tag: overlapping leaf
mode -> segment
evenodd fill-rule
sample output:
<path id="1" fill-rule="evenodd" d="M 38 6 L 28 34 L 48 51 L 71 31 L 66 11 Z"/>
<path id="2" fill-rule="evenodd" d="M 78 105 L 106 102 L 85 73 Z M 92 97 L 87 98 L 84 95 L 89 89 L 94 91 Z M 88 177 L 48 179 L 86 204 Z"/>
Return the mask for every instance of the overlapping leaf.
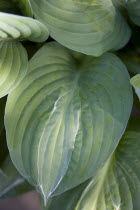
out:
<path id="1" fill-rule="evenodd" d="M 40 22 L 31 18 L 14 15 L 9 14 L 0 12 L 0 41 L 4 41 L 14 39 L 27 39 L 31 41 L 40 42 L 41 42 L 45 41 L 48 37 L 48 31 L 46 27 Z"/>
<path id="2" fill-rule="evenodd" d="M 105 0 L 91 1 L 87 0 L 83 1 L 79 0 L 67 0 L 69 1 L 61 0 L 30 0 L 34 15 L 38 19 L 44 23 L 48 28 L 52 37 L 63 45 L 67 47 L 76 51 L 84 53 L 90 55 L 98 56 L 107 51 L 116 50 L 123 47 L 128 41 L 130 37 L 130 30 L 127 24 L 119 12 L 114 6 L 111 0 Z"/>
<path id="3" fill-rule="evenodd" d="M 135 90 L 137 95 L 138 95 L 138 96 L 140 100 L 140 74 L 137 75 L 131 78 L 131 83 L 133 86 Z"/>
<path id="4" fill-rule="evenodd" d="M 113 54 L 106 54 L 98 58 L 88 56 L 70 51 L 53 41 L 41 48 L 29 63 L 29 71 L 18 87 L 9 94 L 6 109 L 6 113 L 5 122 L 7 134 L 7 140 L 12 160 L 20 173 L 30 181 L 42 195 L 45 201 L 53 192 L 59 186 L 58 190 L 54 194 L 63 192 L 76 186 L 92 176 L 93 173 L 101 167 L 110 156 L 116 147 L 126 127 L 132 106 L 132 93 L 128 74 L 126 69 L 122 62 Z"/>
<path id="5" fill-rule="evenodd" d="M 8 156 L 2 165 L 0 169 L 0 197 L 1 199 L 5 199 L 17 196 L 18 195 L 25 193 L 32 190 L 33 189 L 25 179 L 21 176 L 12 163 L 9 156 Z"/>
<path id="6" fill-rule="evenodd" d="M 122 3 L 124 7 L 125 6 L 128 12 L 131 19 L 136 25 L 140 26 L 140 1 L 138 0 L 126 0 L 128 1 L 124 0 L 117 0 L 115 1 L 120 1 L 121 5 Z"/>
<path id="7" fill-rule="evenodd" d="M 24 193 L 33 189 L 25 179 L 26 178 L 23 178 L 15 168 L 9 156 L 8 157 L 8 152 L 6 142 L 6 138 L 4 126 L 4 112 L 6 100 L 6 98 L 5 97 L 0 99 L 0 199 L 13 197 L 14 196 Z"/>
<path id="8" fill-rule="evenodd" d="M 140 154 L 139 150 L 140 146 L 140 117 L 135 118 L 137 119 L 133 119 L 115 152 L 105 165 L 99 172 L 98 174 L 88 181 L 81 185 L 54 198 L 49 202 L 48 206 L 43 209 L 50 210 L 57 210 L 61 209 L 70 210 L 102 210 L 106 209 L 113 210 L 136 210 L 140 209 L 140 204 L 139 200 L 140 196 Z"/>
<path id="9" fill-rule="evenodd" d="M 14 41 L 8 41 L 6 42 L 0 42 L 0 84 L 0 97 L 2 97 L 6 95 L 14 89 L 21 81 L 25 75 L 27 70 L 28 59 L 26 51 L 22 45 L 18 42 Z"/>

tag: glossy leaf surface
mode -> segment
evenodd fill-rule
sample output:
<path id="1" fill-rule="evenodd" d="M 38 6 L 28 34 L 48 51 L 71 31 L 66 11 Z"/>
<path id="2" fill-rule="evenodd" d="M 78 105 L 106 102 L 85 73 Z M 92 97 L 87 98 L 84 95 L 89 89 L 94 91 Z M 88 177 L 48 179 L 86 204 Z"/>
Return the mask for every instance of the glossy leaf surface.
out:
<path id="1" fill-rule="evenodd" d="M 46 27 L 42 23 L 38 21 L 28 17 L 24 17 L 16 15 L 9 14 L 0 12 L 0 41 L 4 41 L 14 39 L 27 39 L 31 41 L 37 42 L 41 42 L 45 41 L 48 37 L 48 31 Z"/>
<path id="2" fill-rule="evenodd" d="M 43 22 L 48 28 L 52 37 L 53 38 L 63 45 L 69 48 L 79 52 L 90 55 L 98 56 L 102 54 L 107 51 L 111 51 L 119 49 L 123 47 L 128 41 L 130 37 L 130 29 L 118 10 L 114 6 L 111 0 L 105 0 L 91 1 L 87 0 L 83 1 L 79 0 L 34 0 L 30 0 L 33 12 L 36 18 Z"/>
<path id="3" fill-rule="evenodd" d="M 29 68 L 28 72 L 18 87 L 9 95 L 7 104 L 5 121 L 8 145 L 13 162 L 22 175 L 30 181 L 42 195 L 45 201 L 58 187 L 57 193 L 63 192 L 76 186 L 92 176 L 92 174 L 102 166 L 115 149 L 125 129 L 132 107 L 132 92 L 129 80 L 129 75 L 123 63 L 114 54 L 106 54 L 98 58 L 96 58 L 73 52 L 63 47 L 56 42 L 52 42 L 42 47 L 29 62 Z"/>

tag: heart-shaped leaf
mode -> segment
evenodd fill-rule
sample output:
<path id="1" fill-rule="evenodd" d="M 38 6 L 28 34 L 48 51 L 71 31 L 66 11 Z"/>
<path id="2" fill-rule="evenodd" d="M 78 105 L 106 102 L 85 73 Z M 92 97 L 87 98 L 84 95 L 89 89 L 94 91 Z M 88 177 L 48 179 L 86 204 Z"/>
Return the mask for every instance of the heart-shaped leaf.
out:
<path id="1" fill-rule="evenodd" d="M 28 72 L 18 87 L 9 94 L 6 109 L 6 113 L 5 122 L 7 134 L 7 140 L 12 160 L 19 171 L 25 177 L 40 191 L 45 200 L 49 197 L 60 184 L 57 193 L 59 193 L 74 187 L 92 176 L 93 173 L 101 167 L 110 156 L 116 147 L 125 129 L 132 107 L 132 92 L 128 73 L 123 63 L 114 54 L 105 54 L 98 58 L 96 58 L 73 52 L 63 47 L 55 42 L 44 45 L 31 60 L 29 63 L 29 68 Z"/>
<path id="2" fill-rule="evenodd" d="M 87 0 L 83 1 L 79 0 L 68 0 L 70 1 L 62 0 L 30 0 L 34 15 L 38 19 L 44 23 L 48 28 L 52 37 L 63 45 L 69 48 L 82 53 L 90 55 L 98 56 L 107 51 L 120 49 L 127 43 L 130 37 L 130 30 L 127 24 L 124 19 L 119 12 L 114 6 L 111 0 L 104 0 L 92 1 Z"/>
<path id="3" fill-rule="evenodd" d="M 46 208 L 42 208 L 45 210 L 63 210 L 61 209 L 70 210 L 94 210 L 92 209 L 102 210 L 106 209 L 113 210 L 132 210 L 132 209 L 136 210 L 140 209 L 140 204 L 139 200 L 140 196 L 140 154 L 139 150 L 140 146 L 140 117 L 137 117 L 133 119 L 132 118 L 131 122 L 120 143 L 116 150 L 112 156 L 107 162 L 103 168 L 99 172 L 99 173 L 94 176 L 88 181 L 73 189 L 51 199 Z"/>
<path id="4" fill-rule="evenodd" d="M 28 17 L 24 17 L 16 15 L 9 14 L 0 12 L 0 41 L 4 41 L 14 39 L 27 39 L 31 41 L 37 42 L 41 42 L 45 41 L 48 37 L 49 34 L 47 29 L 45 25 L 38 21 Z"/>
<path id="5" fill-rule="evenodd" d="M 14 89 L 21 81 L 25 75 L 27 70 L 28 59 L 26 51 L 22 45 L 19 42 L 15 41 L 8 41 L 6 42 L 0 42 L 0 84 L 0 97 L 2 97 L 6 95 Z"/>
<path id="6" fill-rule="evenodd" d="M 138 96 L 140 100 L 140 74 L 137 75 L 131 78 L 131 80 L 130 80 L 132 85 L 133 85 L 134 88 L 137 95 L 138 95 Z"/>

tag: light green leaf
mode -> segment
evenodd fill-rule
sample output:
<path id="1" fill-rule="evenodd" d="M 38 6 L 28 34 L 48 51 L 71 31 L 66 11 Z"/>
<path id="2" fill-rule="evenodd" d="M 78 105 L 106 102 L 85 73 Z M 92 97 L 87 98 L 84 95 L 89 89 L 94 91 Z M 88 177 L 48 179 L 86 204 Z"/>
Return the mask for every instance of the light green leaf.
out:
<path id="1" fill-rule="evenodd" d="M 33 14 L 29 0 L 11 0 L 14 2 L 18 3 L 19 6 L 23 12 L 24 15 L 31 17 L 33 17 Z"/>
<path id="2" fill-rule="evenodd" d="M 0 42 L 0 84 L 0 97 L 2 97 L 6 95 L 14 89 L 21 81 L 25 75 L 27 70 L 28 59 L 26 51 L 22 45 L 19 42 L 15 41 L 8 41 L 6 42 Z"/>
<path id="3" fill-rule="evenodd" d="M 18 195 L 25 193 L 32 190 L 34 188 L 29 185 L 29 184 L 19 173 L 15 168 L 10 159 L 10 157 L 7 157 L 2 166 L 0 169 L 0 198 L 2 199 L 6 199 L 17 196 Z"/>
<path id="4" fill-rule="evenodd" d="M 0 41 L 4 41 L 14 39 L 27 39 L 31 41 L 38 42 L 42 42 L 46 40 L 47 39 L 49 34 L 47 29 L 45 26 L 45 25 L 38 21 L 28 17 L 24 17 L 16 15 L 9 14 L 0 12 Z"/>
<path id="5" fill-rule="evenodd" d="M 116 150 L 112 156 L 101 170 L 88 181 L 73 189 L 53 198 L 49 201 L 48 206 L 43 208 L 45 210 L 80 210 L 115 210 L 136 210 L 140 209 L 140 200 L 139 202 L 140 194 L 140 154 L 139 150 L 140 146 L 140 117 L 137 117 L 132 120 L 119 145 Z"/>
<path id="6" fill-rule="evenodd" d="M 102 166 L 115 149 L 126 127 L 132 106 L 132 92 L 128 73 L 123 63 L 114 54 L 105 54 L 98 58 L 96 58 L 73 52 L 63 47 L 56 42 L 52 42 L 43 46 L 35 55 L 29 63 L 29 68 L 28 72 L 18 87 L 9 94 L 6 109 L 5 123 L 6 127 L 8 145 L 13 162 L 22 175 L 30 181 L 42 195 L 46 201 L 60 183 L 57 193 L 59 193 L 74 187 L 92 176 L 92 174 Z"/>
<path id="7" fill-rule="evenodd" d="M 88 0 L 84 1 L 80 0 L 71 0 L 67 1 L 61 0 L 30 0 L 34 15 L 38 19 L 44 23 L 48 28 L 52 37 L 63 45 L 69 48 L 82 53 L 90 55 L 98 56 L 107 51 L 111 51 L 119 49 L 123 47 L 127 43 L 129 39 L 131 34 L 130 29 L 124 19 L 119 12 L 114 6 L 111 0 L 102 0 L 94 1 Z"/>
<path id="8" fill-rule="evenodd" d="M 131 80 L 130 80 L 133 87 L 134 87 L 135 91 L 139 98 L 140 100 L 140 74 L 137 75 L 131 78 Z"/>

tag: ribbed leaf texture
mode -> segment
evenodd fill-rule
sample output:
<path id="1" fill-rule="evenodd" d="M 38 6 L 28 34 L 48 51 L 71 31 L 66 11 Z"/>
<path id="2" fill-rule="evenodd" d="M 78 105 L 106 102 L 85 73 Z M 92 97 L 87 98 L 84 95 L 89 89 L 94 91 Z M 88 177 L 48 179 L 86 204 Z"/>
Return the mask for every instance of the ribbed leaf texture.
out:
<path id="1" fill-rule="evenodd" d="M 65 46 L 76 51 L 89 55 L 99 56 L 105 52 L 112 50 L 117 50 L 123 47 L 128 41 L 130 37 L 131 32 L 129 27 L 117 8 L 115 8 L 111 0 L 97 0 L 99 1 L 91 0 L 83 0 L 85 1 L 77 0 L 30 0 L 33 12 L 35 17 L 44 23 L 48 28 L 52 37 L 60 43 Z"/>
<path id="2" fill-rule="evenodd" d="M 21 81 L 24 77 L 27 71 L 28 59 L 26 51 L 22 45 L 18 42 L 14 41 L 8 41 L 6 42 L 0 42 L 0 84 L 0 97 L 2 97 L 6 95 L 12 91 Z"/>
<path id="3" fill-rule="evenodd" d="M 49 33 L 48 30 L 45 25 L 38 21 L 28 17 L 26 17 L 15 15 L 0 12 L 0 41 L 4 41 L 14 39 L 27 39 L 31 41 L 37 42 L 41 42 L 45 41 L 48 37 Z"/>
<path id="4" fill-rule="evenodd" d="M 113 210 L 136 210 L 140 209 L 140 204 L 139 200 L 140 196 L 140 154 L 139 150 L 140 146 L 140 117 L 135 117 L 137 118 L 132 119 L 119 145 L 114 153 L 110 159 L 106 163 L 104 167 L 95 175 L 89 180 L 76 188 L 73 189 L 53 198 L 49 201 L 48 206 L 41 209 L 52 210 L 59 210 L 63 209 L 68 210 L 102 210 L 106 209 Z"/>
<path id="5" fill-rule="evenodd" d="M 123 63 L 114 54 L 105 54 L 98 58 L 96 58 L 73 52 L 63 47 L 56 42 L 52 42 L 43 46 L 29 62 L 29 68 L 28 72 L 18 87 L 9 94 L 6 109 L 6 113 L 5 122 L 7 134 L 7 142 L 13 162 L 22 175 L 30 181 L 42 195 L 45 202 L 52 193 L 57 194 L 61 193 L 76 186 L 92 176 L 92 174 L 100 168 L 111 155 L 116 147 L 126 127 L 132 107 L 132 92 L 128 73 Z"/>

